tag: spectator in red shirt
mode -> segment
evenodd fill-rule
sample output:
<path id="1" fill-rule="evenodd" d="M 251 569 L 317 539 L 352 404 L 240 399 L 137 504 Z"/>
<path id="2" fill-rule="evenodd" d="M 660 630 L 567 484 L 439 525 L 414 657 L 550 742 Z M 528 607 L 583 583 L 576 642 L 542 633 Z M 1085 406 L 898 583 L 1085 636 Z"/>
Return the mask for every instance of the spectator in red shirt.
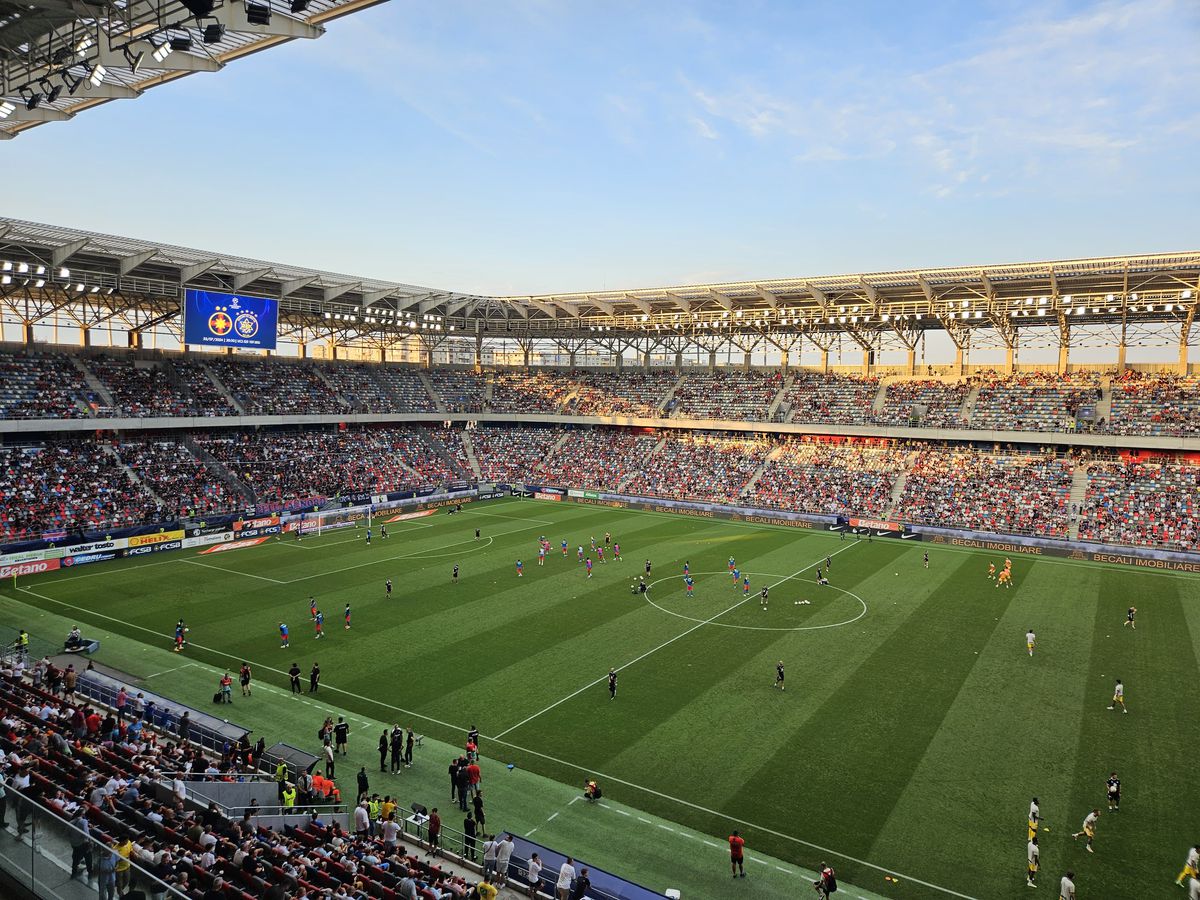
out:
<path id="1" fill-rule="evenodd" d="M 477 762 L 473 761 L 467 765 L 468 782 L 471 792 L 478 793 L 480 789 L 481 777 L 481 770 Z"/>
<path id="2" fill-rule="evenodd" d="M 745 877 L 744 864 L 744 839 L 740 837 L 738 831 L 734 830 L 728 839 L 730 848 L 731 867 L 734 878 L 741 877 Z"/>
<path id="3" fill-rule="evenodd" d="M 428 825 L 429 856 L 440 856 L 440 837 L 441 821 L 437 808 L 433 808 L 430 813 Z"/>

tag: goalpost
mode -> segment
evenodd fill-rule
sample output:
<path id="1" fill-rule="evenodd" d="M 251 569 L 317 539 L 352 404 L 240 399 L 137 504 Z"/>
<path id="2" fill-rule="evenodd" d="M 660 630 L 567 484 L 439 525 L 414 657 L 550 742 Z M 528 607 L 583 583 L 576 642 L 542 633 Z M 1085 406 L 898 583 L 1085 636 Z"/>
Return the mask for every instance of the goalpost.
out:
<path id="1" fill-rule="evenodd" d="M 298 526 L 301 536 L 320 536 L 327 531 L 364 525 L 368 528 L 372 527 L 373 511 L 371 507 L 355 507 L 307 514 L 301 518 Z"/>

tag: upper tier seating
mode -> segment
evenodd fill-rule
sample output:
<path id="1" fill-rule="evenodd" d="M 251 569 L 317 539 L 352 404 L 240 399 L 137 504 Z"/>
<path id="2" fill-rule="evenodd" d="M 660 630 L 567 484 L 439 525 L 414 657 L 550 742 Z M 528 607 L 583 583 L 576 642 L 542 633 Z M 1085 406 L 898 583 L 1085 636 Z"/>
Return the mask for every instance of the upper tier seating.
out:
<path id="1" fill-rule="evenodd" d="M 914 425 L 932 428 L 965 428 L 961 410 L 969 391 L 969 385 L 963 382 L 951 382 L 928 379 L 894 381 L 887 385 L 883 409 L 873 417 L 876 423 L 884 425 L 907 426 Z"/>
<path id="2" fill-rule="evenodd" d="M 795 373 L 793 383 L 786 391 L 779 413 L 788 415 L 787 421 L 832 424 L 867 424 L 871 421 L 873 404 L 879 388 L 879 380 L 875 377 L 841 375 L 832 373 L 826 375 L 804 371 Z"/>
<path id="3" fill-rule="evenodd" d="M 51 353 L 32 352 L 0 355 L 0 419 L 54 419 L 87 417 L 82 402 L 91 392 L 81 372 L 64 356 Z"/>
<path id="4" fill-rule="evenodd" d="M 447 411 L 456 413 L 469 412 L 479 412 L 483 410 L 486 382 L 483 376 L 471 371 L 433 370 L 429 375 L 436 392 L 442 398 Z"/>
<path id="5" fill-rule="evenodd" d="M 552 372 L 531 374 L 506 372 L 497 374 L 493 384 L 492 397 L 488 405 L 491 410 L 515 413 L 557 413 L 573 387 L 569 377 Z"/>
<path id="6" fill-rule="evenodd" d="M 1112 383 L 1112 411 L 1108 430 L 1114 434 L 1133 435 L 1200 436 L 1200 377 L 1186 377 L 1170 374 L 1143 375 L 1130 371 Z"/>
<path id="7" fill-rule="evenodd" d="M 248 415 L 283 415 L 334 414 L 347 411 L 334 392 L 312 369 L 311 365 L 302 363 L 283 363 L 273 360 L 250 358 L 237 359 L 215 356 L 206 362 L 243 408 Z"/>
<path id="8" fill-rule="evenodd" d="M 670 404 L 673 417 L 748 420 L 765 420 L 770 406 L 783 384 L 783 376 L 777 372 L 745 371 L 730 370 L 711 372 L 688 372 L 682 379 Z"/>
<path id="9" fill-rule="evenodd" d="M 971 422 L 971 427 L 983 429 L 1036 431 L 1074 430 L 1076 416 L 1081 407 L 1095 404 L 1100 395 L 1099 375 L 1091 373 L 1076 373 L 1060 376 L 1056 373 L 1030 372 L 1003 377 L 997 376 L 983 378 Z"/>
<path id="10" fill-rule="evenodd" d="M 662 417 L 659 406 L 678 379 L 673 371 L 651 370 L 633 370 L 622 372 L 581 372 L 573 374 L 577 394 L 566 407 L 565 413 L 584 416 Z"/>

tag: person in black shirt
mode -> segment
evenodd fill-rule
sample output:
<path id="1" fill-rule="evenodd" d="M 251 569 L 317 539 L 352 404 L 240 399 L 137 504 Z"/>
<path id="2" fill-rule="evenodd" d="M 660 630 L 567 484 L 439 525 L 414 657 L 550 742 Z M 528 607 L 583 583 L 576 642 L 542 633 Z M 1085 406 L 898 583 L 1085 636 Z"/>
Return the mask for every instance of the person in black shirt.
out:
<path id="1" fill-rule="evenodd" d="M 301 671 L 297 663 L 294 661 L 288 672 L 290 679 L 292 693 L 297 694 L 302 693 L 300 679 Z"/>
<path id="2" fill-rule="evenodd" d="M 380 771 L 384 773 L 387 769 L 387 760 L 389 747 L 388 732 L 386 727 L 381 735 L 378 743 L 378 747 L 380 759 Z"/>
<path id="3" fill-rule="evenodd" d="M 480 831 L 485 831 L 485 824 L 484 803 L 481 791 L 475 793 L 472 799 L 472 803 L 474 811 L 474 815 L 478 827 Z"/>
<path id="4" fill-rule="evenodd" d="M 318 689 L 320 674 L 319 664 L 315 661 L 310 672 L 310 680 L 309 693 L 315 693 Z"/>
<path id="5" fill-rule="evenodd" d="M 402 767 L 403 743 L 403 731 L 397 723 L 392 730 L 390 738 L 391 760 L 391 774 L 397 774 Z"/>
<path id="6" fill-rule="evenodd" d="M 651 567 L 651 562 L 648 558 L 645 563 L 645 571 L 646 575 L 650 575 L 652 566 Z"/>
<path id="7" fill-rule="evenodd" d="M 467 768 L 467 763 L 465 757 L 460 757 L 458 761 L 459 765 L 456 780 L 460 809 L 464 811 L 468 809 L 467 803 L 469 792 L 469 774 Z M 479 822 L 477 815 L 477 821 L 482 828 L 482 822 Z"/>
<path id="8" fill-rule="evenodd" d="M 615 699 L 617 688 L 618 676 L 615 669 L 610 669 L 608 676 L 608 687 L 610 694 L 610 700 Z"/>
<path id="9" fill-rule="evenodd" d="M 476 541 L 480 540 L 481 532 L 480 534 L 480 529 L 477 528 L 475 531 L 475 539 Z"/>
<path id="10" fill-rule="evenodd" d="M 460 568 L 458 564 L 453 565 L 452 582 L 455 584 L 457 584 L 459 576 Z"/>
<path id="11" fill-rule="evenodd" d="M 476 854 L 476 845 L 477 825 L 475 820 L 469 811 L 465 818 L 463 827 L 464 837 L 464 857 L 473 861 Z"/>
<path id="12" fill-rule="evenodd" d="M 1121 783 L 1115 771 L 1110 774 L 1110 776 L 1106 783 L 1107 787 L 1108 808 L 1111 812 L 1119 810 Z"/>
<path id="13" fill-rule="evenodd" d="M 345 722 L 344 717 L 339 716 L 338 721 L 334 728 L 335 748 L 335 752 L 340 751 L 344 757 L 347 752 L 347 741 L 349 729 L 349 725 Z"/>
<path id="14" fill-rule="evenodd" d="M 406 731 L 405 745 L 404 762 L 406 768 L 411 768 L 413 756 L 413 751 L 415 740 L 415 735 L 410 725 Z"/>
<path id="15" fill-rule="evenodd" d="M 457 797 L 457 790 L 458 774 L 460 766 L 459 759 L 455 757 L 448 766 L 448 773 L 450 781 L 450 787 L 451 793 L 450 798 L 453 802 Z"/>
<path id="16" fill-rule="evenodd" d="M 357 780 L 358 796 L 360 800 L 364 797 L 369 794 L 369 781 L 364 765 L 357 774 Z"/>
<path id="17" fill-rule="evenodd" d="M 468 743 L 475 744 L 477 749 L 479 744 L 479 732 L 476 726 L 472 725 L 467 735 L 467 739 Z"/>

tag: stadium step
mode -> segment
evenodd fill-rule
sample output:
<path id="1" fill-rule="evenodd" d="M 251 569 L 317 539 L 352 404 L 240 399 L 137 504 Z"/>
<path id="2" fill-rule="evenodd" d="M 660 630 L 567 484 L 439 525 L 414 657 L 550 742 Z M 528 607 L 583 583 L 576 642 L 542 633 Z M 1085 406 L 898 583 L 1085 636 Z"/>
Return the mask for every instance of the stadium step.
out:
<path id="1" fill-rule="evenodd" d="M 683 384 L 685 379 L 684 375 L 680 374 L 676 381 L 665 395 L 661 398 L 656 407 L 659 412 L 664 411 L 674 396 L 676 392 Z"/>
<path id="2" fill-rule="evenodd" d="M 794 381 L 794 376 L 788 373 L 784 378 L 780 389 L 772 401 L 768 409 L 766 419 L 771 422 L 775 421 L 778 411 Z"/>
<path id="3" fill-rule="evenodd" d="M 205 373 L 211 382 L 237 411 L 239 415 L 245 415 L 245 409 L 235 397 L 228 387 L 222 383 L 215 373 L 206 365 L 202 364 Z"/>
<path id="4" fill-rule="evenodd" d="M 418 376 L 435 405 L 436 409 L 440 412 L 445 412 L 447 408 L 445 403 L 436 390 L 427 372 L 423 371 L 418 371 Z"/>
<path id="5" fill-rule="evenodd" d="M 313 365 L 311 370 L 318 380 L 325 384 L 341 404 L 347 408 L 347 410 L 354 411 L 353 405 L 347 397 L 342 393 L 338 389 L 330 380 L 321 366 Z"/>
<path id="6" fill-rule="evenodd" d="M 883 515 L 883 519 L 891 519 L 899 505 L 905 489 L 907 476 L 918 457 L 918 453 L 911 453 L 906 456 L 905 462 L 894 483 L 889 503 Z"/>
<path id="7" fill-rule="evenodd" d="M 878 390 L 872 404 L 872 413 L 875 415 L 881 415 L 884 410 L 886 402 L 888 386 L 892 383 L 901 379 L 891 378 L 880 378 Z"/>
<path id="8" fill-rule="evenodd" d="M 103 451 L 113 456 L 118 462 L 131 484 L 136 485 L 151 497 L 160 508 L 167 509 L 171 507 L 144 481 L 139 477 L 135 471 L 122 460 L 116 447 L 106 443 L 100 446 Z"/>
<path id="9" fill-rule="evenodd" d="M 1074 514 L 1070 515 L 1068 527 L 1068 540 L 1077 540 L 1079 532 L 1079 510 L 1083 509 L 1088 483 L 1087 464 L 1079 463 L 1075 466 L 1070 494 L 1068 500 L 1068 508 L 1075 510 Z"/>
<path id="10" fill-rule="evenodd" d="M 233 472 L 197 443 L 192 435 L 186 435 L 181 439 L 184 446 L 234 493 L 252 503 L 257 501 L 252 490 L 238 478 Z"/>
<path id="11" fill-rule="evenodd" d="M 465 452 L 474 477 L 477 481 L 482 479 L 482 473 L 474 449 L 470 436 L 469 430 L 463 430 L 461 437 Z"/>
<path id="12" fill-rule="evenodd" d="M 960 416 L 963 421 L 969 422 L 973 416 L 979 398 L 980 390 L 979 384 L 974 384 L 970 389 L 964 401 Z"/>
<path id="13" fill-rule="evenodd" d="M 72 363 L 82 374 L 88 386 L 101 401 L 101 405 L 111 409 L 115 404 L 113 397 L 109 391 L 80 357 L 69 354 L 68 358 Z"/>
<path id="14" fill-rule="evenodd" d="M 1103 377 L 1101 380 L 1101 396 L 1096 405 L 1095 415 L 1097 421 L 1103 420 L 1110 423 L 1112 414 L 1112 377 Z"/>
<path id="15" fill-rule="evenodd" d="M 777 446 L 769 453 L 764 458 L 745 485 L 739 493 L 740 498 L 749 496 L 770 462 L 777 460 L 783 453 L 785 449 L 781 446 Z"/>

